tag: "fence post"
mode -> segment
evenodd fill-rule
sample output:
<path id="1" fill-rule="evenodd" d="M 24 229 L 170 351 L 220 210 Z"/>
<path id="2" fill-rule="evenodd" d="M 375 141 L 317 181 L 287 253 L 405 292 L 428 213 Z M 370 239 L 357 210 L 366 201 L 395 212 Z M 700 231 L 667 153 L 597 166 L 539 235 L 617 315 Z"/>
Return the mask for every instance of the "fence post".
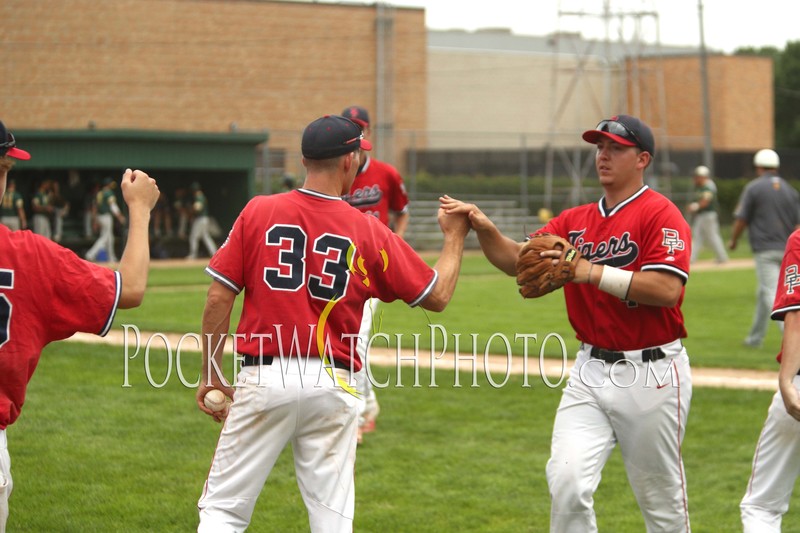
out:
<path id="1" fill-rule="evenodd" d="M 529 210 L 529 202 L 528 179 L 528 157 L 526 143 L 526 135 L 521 133 L 520 140 L 520 185 L 521 205 L 528 214 Z"/>

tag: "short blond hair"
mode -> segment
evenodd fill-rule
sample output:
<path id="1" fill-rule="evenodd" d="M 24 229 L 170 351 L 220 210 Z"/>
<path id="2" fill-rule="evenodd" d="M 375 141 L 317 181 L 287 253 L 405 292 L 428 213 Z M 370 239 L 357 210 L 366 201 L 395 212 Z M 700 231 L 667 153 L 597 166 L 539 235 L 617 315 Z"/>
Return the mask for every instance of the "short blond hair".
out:
<path id="1" fill-rule="evenodd" d="M 16 162 L 16 160 L 6 155 L 2 155 L 4 156 L 0 156 L 0 171 L 5 172 L 9 172 Z"/>

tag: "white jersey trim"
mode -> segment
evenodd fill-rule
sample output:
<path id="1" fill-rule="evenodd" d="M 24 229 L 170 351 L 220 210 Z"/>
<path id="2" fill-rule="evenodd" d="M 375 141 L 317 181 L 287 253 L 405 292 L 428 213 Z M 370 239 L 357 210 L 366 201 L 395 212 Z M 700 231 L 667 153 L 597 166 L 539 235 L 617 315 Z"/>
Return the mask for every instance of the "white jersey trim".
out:
<path id="1" fill-rule="evenodd" d="M 649 265 L 645 265 L 641 267 L 641 271 L 654 270 L 660 270 L 669 272 L 674 274 L 678 276 L 683 279 L 685 284 L 689 277 L 688 273 L 674 266 L 667 264 L 651 264 Z"/>
<path id="2" fill-rule="evenodd" d="M 300 188 L 295 190 L 300 193 L 324 199 L 341 201 L 343 199 L 340 197 L 327 195 L 316 191 Z"/>
<path id="3" fill-rule="evenodd" d="M 647 185 L 643 185 L 638 191 L 628 198 L 622 202 L 618 204 L 612 209 L 607 213 L 604 208 L 604 204 L 605 196 L 601 197 L 601 198 L 598 202 L 598 208 L 602 217 L 605 218 L 612 216 L 618 212 L 621 209 L 633 201 L 644 193 L 650 187 Z"/>
<path id="4" fill-rule="evenodd" d="M 439 273 L 434 269 L 434 275 L 431 281 L 421 293 L 412 301 L 407 304 L 411 307 L 415 307 L 421 303 L 432 291 L 438 280 Z"/>
<path id="5" fill-rule="evenodd" d="M 784 316 L 777 316 L 780 315 L 784 315 L 790 312 L 795 311 L 800 311 L 800 304 L 791 305 L 773 310 L 770 316 L 772 320 L 784 320 Z"/>
<path id="6" fill-rule="evenodd" d="M 122 284 L 121 274 L 118 270 L 114 272 L 116 286 L 114 303 L 105 324 L 102 329 L 98 334 L 99 336 L 103 337 L 107 335 L 110 330 L 116 314 L 121 296 Z"/>
<path id="7" fill-rule="evenodd" d="M 214 270 L 209 266 L 205 268 L 205 272 L 211 277 L 215 280 L 224 285 L 231 290 L 237 294 L 239 294 L 243 289 L 227 277 L 218 272 Z"/>

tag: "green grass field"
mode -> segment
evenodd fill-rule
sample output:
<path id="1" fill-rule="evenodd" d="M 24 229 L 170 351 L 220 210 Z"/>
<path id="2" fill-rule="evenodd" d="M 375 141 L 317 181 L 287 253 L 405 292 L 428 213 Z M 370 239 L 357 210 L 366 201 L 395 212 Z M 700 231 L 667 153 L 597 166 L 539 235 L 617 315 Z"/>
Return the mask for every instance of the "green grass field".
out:
<path id="1" fill-rule="evenodd" d="M 513 343 L 516 333 L 537 334 L 540 340 L 550 333 L 557 333 L 565 339 L 571 357 L 579 345 L 567 320 L 563 297 L 559 292 L 536 300 L 524 300 L 519 296 L 513 279 L 497 271 L 478 253 L 467 253 L 456 292 L 448 308 L 440 314 L 429 313 L 420 308 L 409 308 L 400 301 L 378 307 L 377 327 L 393 339 L 399 334 L 407 347 L 413 347 L 412 333 L 420 333 L 419 346 L 429 350 L 431 343 L 430 324 L 439 324 L 447 331 L 448 346 L 452 348 L 455 334 L 460 334 L 460 351 L 468 355 L 472 349 L 471 334 L 477 334 L 479 354 L 484 352 L 486 343 L 492 335 L 501 334 L 509 339 L 516 355 L 522 355 L 522 343 Z M 683 310 L 689 336 L 685 342 L 694 366 L 765 369 L 776 370 L 775 356 L 780 348 L 780 330 L 772 324 L 762 349 L 744 348 L 742 342 L 749 328 L 755 303 L 755 275 L 752 269 L 705 271 L 693 272 L 687 285 Z M 119 311 L 113 327 L 120 328 L 122 324 L 135 324 L 143 331 L 199 332 L 201 315 L 210 278 L 199 267 L 154 269 L 151 275 L 149 292 L 143 305 L 136 309 Z M 504 353 L 504 346 L 496 339 L 490 346 L 490 352 Z M 442 345 L 441 335 L 434 338 L 438 350 Z M 241 305 L 242 297 L 237 299 L 237 317 Z M 537 352 L 540 345 L 532 343 Z"/>
<path id="2" fill-rule="evenodd" d="M 197 527 L 196 505 L 220 428 L 194 406 L 194 390 L 181 384 L 164 351 L 150 353 L 151 381 L 165 384 L 157 389 L 148 383 L 142 355 L 128 362 L 127 388 L 123 348 L 59 342 L 47 348 L 31 384 L 21 419 L 7 430 L 15 483 L 8 530 L 24 532 L 191 531 Z M 368 436 L 357 457 L 356 531 L 427 531 L 536 532 L 548 530 L 549 497 L 544 474 L 553 416 L 561 393 L 534 379 L 526 389 L 518 376 L 498 390 L 479 378 L 480 387 L 453 387 L 454 374 L 437 368 L 438 387 L 392 387 L 378 391 L 382 409 L 377 432 Z M 693 531 L 739 531 L 738 505 L 747 484 L 753 452 L 772 392 L 695 388 L 684 449 Z M 465 259 L 461 282 L 449 309 L 439 315 L 397 304 L 383 305 L 381 330 L 388 333 L 425 333 L 430 322 L 442 324 L 450 334 L 478 333 L 479 342 L 496 333 L 559 333 L 568 341 L 571 360 L 576 346 L 559 295 L 524 302 L 517 294 L 512 280 L 495 272 L 481 256 L 471 254 Z M 685 342 L 694 366 L 774 369 L 780 334 L 774 326 L 762 350 L 741 348 L 754 305 L 755 273 L 747 269 L 697 272 L 690 277 L 684 307 L 689 337 Z M 153 269 L 144 306 L 118 313 L 115 327 L 133 323 L 143 331 L 198 332 L 208 278 L 197 268 Z M 249 532 L 307 532 L 307 522 L 288 449 L 267 481 Z M 606 467 L 595 502 L 601 532 L 643 532 L 643 523 L 626 478 L 618 451 Z M 200 356 L 183 355 L 182 370 L 189 381 L 196 379 Z M 800 531 L 800 519 L 789 512 L 782 531 Z M 403 371 L 403 382 L 412 383 L 411 369 Z"/>

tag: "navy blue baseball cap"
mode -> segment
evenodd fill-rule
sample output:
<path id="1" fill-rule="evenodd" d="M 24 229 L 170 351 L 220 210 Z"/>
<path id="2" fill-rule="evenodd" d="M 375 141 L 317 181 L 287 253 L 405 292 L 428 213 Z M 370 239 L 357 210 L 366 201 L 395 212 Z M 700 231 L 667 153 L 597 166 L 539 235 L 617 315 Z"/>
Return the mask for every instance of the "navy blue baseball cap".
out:
<path id="1" fill-rule="evenodd" d="M 12 133 L 6 129 L 5 125 L 0 120 L 0 156 L 7 156 L 21 160 L 28 160 L 31 158 L 30 154 L 26 151 L 16 147 L 16 141 Z"/>
<path id="2" fill-rule="evenodd" d="M 351 106 L 343 109 L 342 116 L 343 116 L 351 120 L 357 124 L 363 129 L 369 126 L 370 122 L 369 116 L 367 111 L 365 108 L 358 106 Z"/>
<path id="3" fill-rule="evenodd" d="M 627 115 L 616 115 L 608 119 L 602 121 L 592 130 L 585 131 L 582 136 L 584 140 L 590 143 L 596 143 L 600 137 L 604 137 L 625 146 L 635 146 L 649 153 L 654 157 L 655 145 L 654 137 L 651 130 L 644 122 L 637 118 Z"/>
<path id="4" fill-rule="evenodd" d="M 301 143 L 302 153 L 305 158 L 319 160 L 335 158 L 349 153 L 359 149 L 368 150 L 372 149 L 371 143 L 364 138 L 361 128 L 353 121 L 345 117 L 333 115 L 326 115 L 315 120 L 306 127 L 303 134 Z"/>

